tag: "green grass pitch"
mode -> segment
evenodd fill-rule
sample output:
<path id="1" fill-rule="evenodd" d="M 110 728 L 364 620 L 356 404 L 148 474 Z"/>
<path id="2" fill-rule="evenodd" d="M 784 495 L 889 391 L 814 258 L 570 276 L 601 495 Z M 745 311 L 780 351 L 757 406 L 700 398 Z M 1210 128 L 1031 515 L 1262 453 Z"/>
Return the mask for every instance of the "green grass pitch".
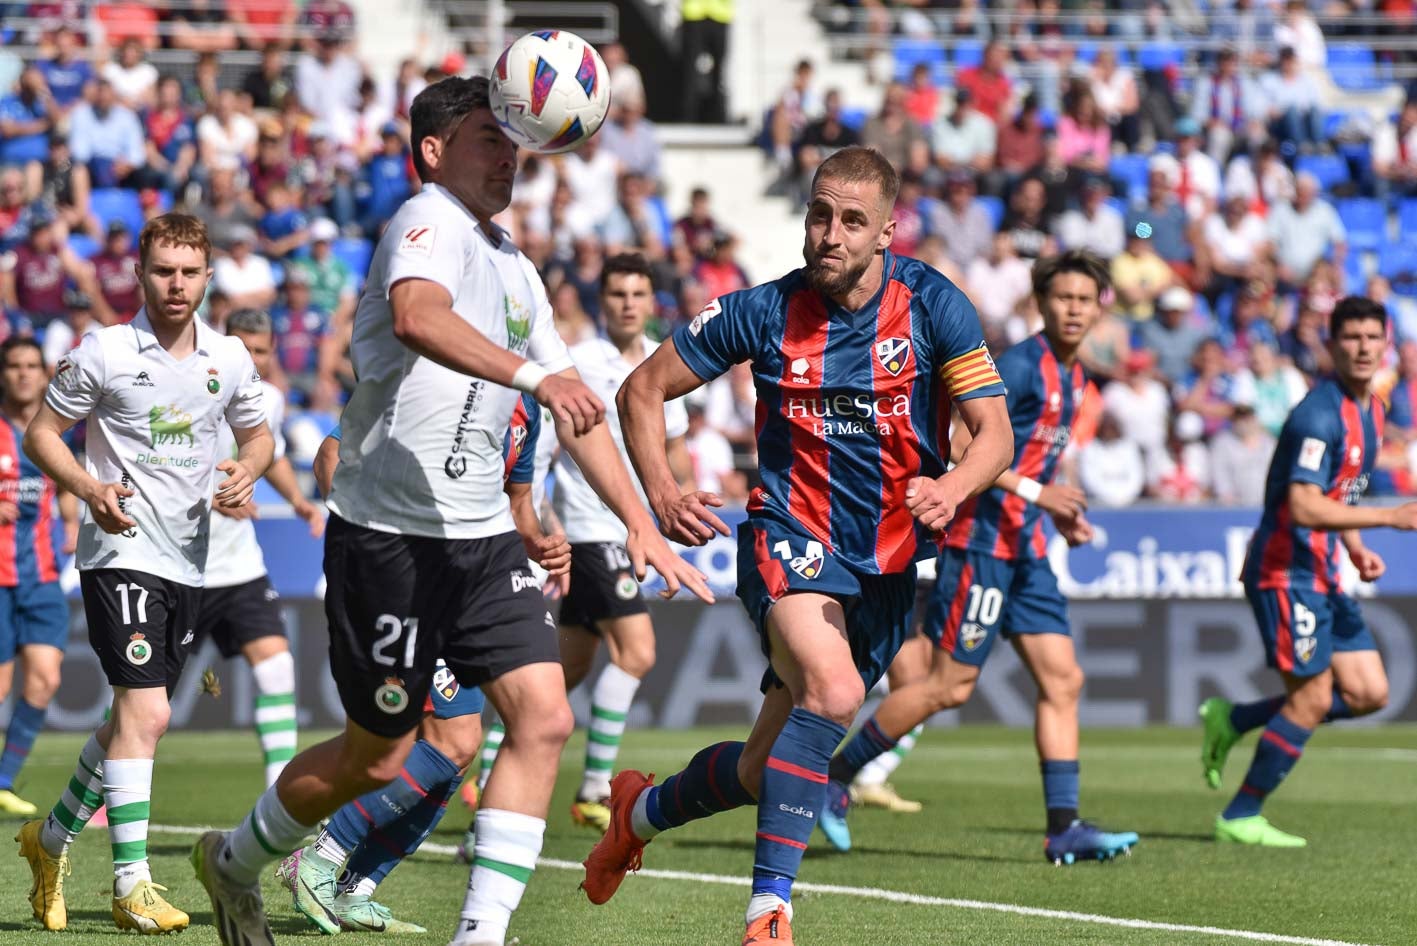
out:
<path id="1" fill-rule="evenodd" d="M 1417 726 L 1324 729 L 1267 810 L 1277 825 L 1310 838 L 1306 851 L 1223 848 L 1210 841 L 1211 821 L 1228 796 L 1205 789 L 1198 766 L 1199 732 L 1165 729 L 1090 731 L 1083 736 L 1083 812 L 1107 825 L 1138 830 L 1143 840 L 1133 857 L 1056 869 L 1042 859 L 1040 787 L 1030 734 L 983 726 L 928 731 L 895 780 L 902 794 L 926 802 L 919 816 L 853 811 L 857 850 L 847 856 L 829 852 L 819 834 L 805 860 L 801 881 L 878 892 L 798 892 L 796 940 L 807 946 L 979 944 L 1138 946 L 1318 941 L 1403 946 L 1417 942 Z M 524 946 L 654 946 L 740 943 L 745 888 L 703 878 L 632 877 L 607 907 L 591 907 L 577 889 L 577 871 L 545 865 L 537 872 L 511 930 Z M 163 741 L 152 808 L 155 826 L 232 825 L 260 790 L 258 751 L 252 733 L 178 733 Z M 0 858 L 0 943 L 98 946 L 118 935 L 109 918 L 110 865 L 106 831 L 91 830 L 74 847 L 69 931 L 40 941 L 26 902 L 28 870 L 13 854 L 11 819 Z M 442 852 L 424 852 L 397 869 L 378 894 L 400 917 L 428 926 L 430 933 L 401 942 L 447 943 L 462 899 L 467 870 L 445 853 L 461 836 L 469 815 L 456 801 L 432 842 Z M 753 815 L 745 810 L 701 822 L 659 839 L 645 851 L 646 869 L 746 878 L 752 866 Z M 191 836 L 154 829 L 150 845 L 155 878 L 195 920 L 182 943 L 217 944 L 208 905 L 186 862 Z M 566 810 L 578 776 L 582 741 L 578 736 L 566 752 L 542 856 L 560 862 L 581 861 L 595 838 L 572 825 Z M 630 732 L 621 763 L 670 774 L 700 746 L 741 732 Z M 45 734 L 28 763 L 19 792 L 39 804 L 50 804 L 73 768 L 80 737 Z M 921 897 L 1038 908 L 1094 916 L 1213 928 L 1219 932 L 1115 926 L 1071 917 L 1030 915 Z M 273 928 L 281 942 L 319 936 L 298 918 L 272 879 L 264 890 Z M 1226 774 L 1227 789 L 1236 785 L 1249 761 L 1253 735 L 1238 746 Z M 879 891 L 917 895 L 917 902 L 890 902 Z M 374 934 L 340 934 L 369 942 Z"/>

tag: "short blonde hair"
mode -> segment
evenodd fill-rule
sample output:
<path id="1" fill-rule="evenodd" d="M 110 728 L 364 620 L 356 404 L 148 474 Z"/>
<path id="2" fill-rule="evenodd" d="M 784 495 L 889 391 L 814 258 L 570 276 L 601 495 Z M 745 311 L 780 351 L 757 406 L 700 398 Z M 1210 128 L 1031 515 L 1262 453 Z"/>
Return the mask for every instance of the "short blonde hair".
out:
<path id="1" fill-rule="evenodd" d="M 159 245 L 183 246 L 195 248 L 201 251 L 207 264 L 211 262 L 212 248 L 206 225 L 197 217 L 183 213 L 169 213 L 153 218 L 143 227 L 139 239 L 139 250 L 140 264 L 145 268 L 152 248 Z"/>

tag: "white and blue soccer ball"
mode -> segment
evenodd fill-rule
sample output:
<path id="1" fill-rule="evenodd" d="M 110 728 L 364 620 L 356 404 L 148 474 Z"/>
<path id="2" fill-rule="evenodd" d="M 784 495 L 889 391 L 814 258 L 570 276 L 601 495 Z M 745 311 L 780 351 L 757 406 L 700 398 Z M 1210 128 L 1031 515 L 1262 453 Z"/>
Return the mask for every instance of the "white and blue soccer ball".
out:
<path id="1" fill-rule="evenodd" d="M 498 123 L 517 145 L 539 153 L 552 154 L 574 150 L 597 132 L 608 113 L 611 97 L 608 72 L 602 58 L 590 43 L 566 30 L 541 30 L 521 36 L 504 51 L 494 67 L 490 85 L 491 109 Z"/>

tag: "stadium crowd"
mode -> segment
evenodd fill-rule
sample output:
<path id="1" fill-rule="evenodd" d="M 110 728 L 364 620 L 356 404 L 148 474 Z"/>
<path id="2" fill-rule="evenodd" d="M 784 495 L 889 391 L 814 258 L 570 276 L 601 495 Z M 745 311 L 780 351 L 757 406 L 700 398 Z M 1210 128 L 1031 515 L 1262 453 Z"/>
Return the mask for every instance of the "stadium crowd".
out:
<path id="1" fill-rule="evenodd" d="M 852 142 L 879 147 L 903 172 L 894 249 L 927 260 L 969 291 L 996 352 L 1038 328 L 1028 272 L 1032 259 L 1060 248 L 1089 247 L 1113 262 L 1112 312 L 1090 337 L 1084 358 L 1098 389 L 1092 435 L 1069 451 L 1075 477 L 1099 503 L 1121 505 L 1146 497 L 1171 502 L 1258 503 L 1272 438 L 1288 409 L 1327 366 L 1322 335 L 1327 313 L 1343 292 L 1364 291 L 1389 305 L 1398 344 L 1387 382 L 1392 407 L 1378 491 L 1413 493 L 1417 440 L 1411 405 L 1417 398 L 1417 259 L 1389 264 L 1385 240 L 1357 240 L 1350 209 L 1395 206 L 1417 194 L 1417 101 L 1377 129 L 1361 155 L 1325 135 L 1324 34 L 1306 28 L 1308 13 L 1292 3 L 1258 35 L 1246 27 L 1246 0 L 1212 26 L 1228 42 L 1188 80 L 1174 63 L 1137 65 L 1121 46 L 1086 44 L 1130 28 L 1108 16 L 1053 30 L 1043 2 L 1034 21 L 993 39 L 970 5 L 864 4 L 870 30 L 896 29 L 893 70 L 875 114 L 854 113 L 803 64 L 764 123 L 763 144 L 780 174 L 776 189 L 798 196 L 825 155 Z M 346 351 L 361 276 L 385 222 L 416 186 L 409 156 L 407 106 L 425 84 L 469 68 L 459 53 L 432 65 L 406 59 L 393 75 L 371 75 L 353 45 L 354 14 L 342 0 L 212 2 L 156 10 L 139 4 L 0 3 L 15 24 L 0 55 L 0 301 L 7 317 L 0 331 L 41 335 L 51 364 L 90 329 L 132 316 L 141 298 L 132 267 L 142 221 L 173 207 L 185 207 L 207 222 L 219 253 L 204 315 L 218 328 L 236 308 L 269 308 L 277 330 L 276 386 L 288 392 L 291 457 L 307 463 L 354 383 Z M 577 152 L 551 158 L 524 153 L 512 205 L 499 221 L 543 272 L 559 329 L 570 343 L 597 333 L 599 271 L 605 258 L 628 249 L 643 252 L 655 270 L 660 338 L 716 296 L 751 284 L 707 189 L 695 189 L 687 208 L 665 205 L 658 132 L 645 114 L 644 81 L 618 43 L 601 46 L 611 73 L 614 109 L 602 132 Z M 752 484 L 753 379 L 741 366 L 690 404 L 690 443 L 701 486 L 741 501 Z M 156 48 L 187 50 L 192 68 L 158 70 L 146 54 Z M 260 60 L 242 74 L 222 66 L 222 51 L 242 48 Z M 1145 8 L 1136 37 L 1166 38 Z"/>

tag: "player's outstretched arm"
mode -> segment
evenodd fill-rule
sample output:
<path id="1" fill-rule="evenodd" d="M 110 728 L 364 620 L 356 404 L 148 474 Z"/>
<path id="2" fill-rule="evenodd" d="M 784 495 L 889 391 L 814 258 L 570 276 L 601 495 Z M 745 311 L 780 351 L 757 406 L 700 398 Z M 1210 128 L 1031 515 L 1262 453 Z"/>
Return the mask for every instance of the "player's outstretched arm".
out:
<path id="1" fill-rule="evenodd" d="M 1289 484 L 1287 496 L 1294 523 L 1300 527 L 1332 532 L 1388 527 L 1404 531 L 1417 530 L 1417 501 L 1395 506 L 1351 506 L 1327 496 L 1319 486 L 1311 482 L 1296 481 Z"/>
<path id="2" fill-rule="evenodd" d="M 666 447 L 665 403 L 699 388 L 704 382 L 685 362 L 670 338 L 628 376 L 617 395 L 616 401 L 626 448 L 664 536 L 686 545 L 702 545 L 717 533 L 727 536 L 731 531 L 709 508 L 723 506 L 723 499 L 712 493 L 689 489 L 681 492 L 680 483 L 690 478 L 692 472 L 674 468 L 674 462 L 687 460 L 687 450 L 680 459 Z"/>
<path id="3" fill-rule="evenodd" d="M 1084 491 L 1074 486 L 1054 483 L 1045 485 L 1007 468 L 992 485 L 1036 504 L 1053 518 L 1062 531 L 1066 524 L 1081 519 L 1088 506 L 1088 498 Z M 954 460 L 961 459 L 973 438 L 964 424 L 955 424 L 951 437 L 951 455 Z"/>
<path id="4" fill-rule="evenodd" d="M 133 491 L 118 483 L 101 484 L 79 464 L 62 437 L 78 421 L 60 414 L 45 401 L 27 428 L 23 443 L 25 452 L 59 487 L 87 503 L 95 522 L 107 533 L 119 534 L 135 527 L 137 523 L 123 511 L 122 500 L 133 495 Z"/>
<path id="5" fill-rule="evenodd" d="M 491 341 L 453 311 L 451 294 L 440 284 L 424 279 L 409 278 L 396 282 L 388 294 L 393 315 L 393 333 L 400 342 L 418 354 L 455 371 L 533 394 L 539 403 L 551 409 L 560 427 L 563 420 L 571 428 L 561 435 L 569 439 L 582 436 L 603 420 L 604 406 L 573 371 L 554 375 Z"/>
<path id="6" fill-rule="evenodd" d="M 274 439 L 267 425 L 263 421 L 252 427 L 233 427 L 232 431 L 238 446 L 238 456 L 233 460 L 224 460 L 217 464 L 217 469 L 227 474 L 227 478 L 217 485 L 217 504 L 227 508 L 241 507 L 249 502 L 253 494 L 255 482 L 269 469 L 274 456 Z"/>
<path id="7" fill-rule="evenodd" d="M 926 527 L 937 531 L 945 528 L 952 519 L 959 504 L 994 484 L 1013 460 L 1013 434 L 1004 395 L 966 399 L 958 404 L 959 418 L 972 436 L 954 468 L 938 479 L 916 478 L 907 487 L 907 509 Z"/>

